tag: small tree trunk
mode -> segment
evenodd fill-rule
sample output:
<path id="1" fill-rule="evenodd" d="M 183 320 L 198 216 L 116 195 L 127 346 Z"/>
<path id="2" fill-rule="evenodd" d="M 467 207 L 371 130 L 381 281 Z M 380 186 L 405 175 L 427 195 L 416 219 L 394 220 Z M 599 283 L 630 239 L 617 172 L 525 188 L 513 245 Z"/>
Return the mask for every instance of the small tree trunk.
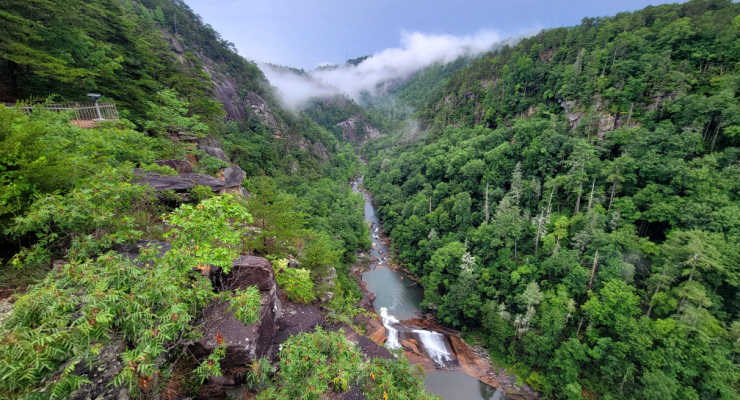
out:
<path id="1" fill-rule="evenodd" d="M 580 205 L 582 194 L 582 181 L 579 185 L 578 194 L 577 199 L 575 204 L 574 215 L 578 214 L 580 210 Z"/>
<path id="2" fill-rule="evenodd" d="M 595 186 L 595 182 L 596 178 L 594 178 L 592 182 L 592 187 L 589 198 L 588 207 L 588 211 L 590 211 L 592 207 L 594 194 Z"/>
<path id="3" fill-rule="evenodd" d="M 650 299 L 649 307 L 646 314 L 648 318 L 650 318 L 652 309 L 653 307 L 653 300 L 654 296 L 658 293 L 662 285 L 662 283 L 659 283 L 657 286 Z"/>
<path id="4" fill-rule="evenodd" d="M 592 288 L 593 281 L 596 274 L 598 263 L 598 256 L 599 250 L 597 249 L 594 254 L 593 262 L 592 267 L 591 274 L 588 286 L 588 290 L 591 290 Z"/>
<path id="5" fill-rule="evenodd" d="M 489 185 L 487 182 L 485 192 L 485 203 L 484 207 L 485 223 L 489 223 L 490 216 L 489 205 Z"/>
<path id="6" fill-rule="evenodd" d="M 610 198 L 608 208 L 607 210 L 610 210 L 611 206 L 612 207 L 615 194 L 616 190 L 616 182 L 617 181 L 613 182 L 611 189 Z"/>
<path id="7" fill-rule="evenodd" d="M 535 255 L 537 255 L 538 251 L 538 246 L 542 227 L 544 219 L 543 213 L 542 210 L 540 214 L 537 218 L 537 225 L 535 239 Z"/>
<path id="8" fill-rule="evenodd" d="M 715 131 L 712 139 L 710 148 L 710 152 L 713 152 L 719 132 L 720 126 L 720 124 L 718 123 L 715 129 Z"/>

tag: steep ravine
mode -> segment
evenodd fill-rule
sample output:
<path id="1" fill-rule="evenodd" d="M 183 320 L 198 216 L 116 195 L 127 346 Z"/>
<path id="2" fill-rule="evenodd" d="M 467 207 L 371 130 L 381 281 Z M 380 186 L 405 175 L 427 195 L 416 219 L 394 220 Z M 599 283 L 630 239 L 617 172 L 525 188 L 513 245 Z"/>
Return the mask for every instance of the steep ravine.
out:
<path id="1" fill-rule="evenodd" d="M 374 295 L 373 306 L 385 328 L 385 346 L 391 349 L 401 349 L 410 361 L 423 367 L 427 374 L 426 384 L 428 390 L 446 399 L 466 400 L 515 399 L 537 399 L 540 395 L 526 385 L 518 385 L 515 378 L 499 368 L 493 367 L 485 350 L 468 345 L 456 331 L 443 327 L 428 315 L 422 315 L 420 304 L 423 295 L 422 288 L 408 276 L 393 265 L 390 244 L 375 213 L 371 194 L 361 188 L 362 178 L 353 183 L 353 191 L 363 193 L 365 221 L 369 224 L 372 238 L 371 260 L 368 269 L 362 274 L 363 286 Z"/>

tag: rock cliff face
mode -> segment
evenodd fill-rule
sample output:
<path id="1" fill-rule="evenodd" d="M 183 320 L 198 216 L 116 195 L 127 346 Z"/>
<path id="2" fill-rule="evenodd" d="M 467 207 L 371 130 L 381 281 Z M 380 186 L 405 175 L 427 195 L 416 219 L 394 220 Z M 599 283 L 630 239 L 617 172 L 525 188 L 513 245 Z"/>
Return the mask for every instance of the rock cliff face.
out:
<path id="1" fill-rule="evenodd" d="M 358 116 L 353 116 L 336 124 L 341 130 L 343 139 L 353 144 L 360 146 L 367 142 L 369 140 L 374 139 L 380 136 L 380 131 L 365 120 Z"/>

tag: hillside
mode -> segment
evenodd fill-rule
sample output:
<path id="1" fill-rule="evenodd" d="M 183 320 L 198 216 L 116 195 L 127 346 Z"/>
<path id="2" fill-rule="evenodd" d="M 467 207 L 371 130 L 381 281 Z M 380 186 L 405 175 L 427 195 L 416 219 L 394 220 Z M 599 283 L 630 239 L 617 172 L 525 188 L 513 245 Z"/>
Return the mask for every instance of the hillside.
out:
<path id="1" fill-rule="evenodd" d="M 236 392 L 262 399 L 331 396 L 405 397 L 428 398 L 417 372 L 360 333 L 372 317 L 359 303 L 364 293 L 349 273 L 357 253 L 369 248 L 369 231 L 363 220 L 360 196 L 351 192 L 350 182 L 361 166 L 351 147 L 301 113 L 285 111 L 259 69 L 244 58 L 179 0 L 19 1 L 10 0 L 0 5 L 0 100 L 35 107 L 31 110 L 0 104 L 0 331 L 0 397 L 10 399 L 228 398 Z M 83 102 L 90 91 L 117 105 L 122 118 L 81 124 L 71 112 L 48 111 L 46 104 Z"/>
<path id="2" fill-rule="evenodd" d="M 740 6 L 729 1 L 692 1 L 679 5 L 665 5 L 605 18 L 585 18 L 579 26 L 548 30 L 475 59 L 450 75 L 441 90 L 428 90 L 416 111 L 420 127 L 409 141 L 407 128 L 364 147 L 369 163 L 367 185 L 376 200 L 380 216 L 403 266 L 424 285 L 424 305 L 446 324 L 462 329 L 473 340 L 478 340 L 504 365 L 512 366 L 527 383 L 553 398 L 672 398 L 733 399 L 738 395 L 738 293 L 740 226 L 738 109 Z"/>

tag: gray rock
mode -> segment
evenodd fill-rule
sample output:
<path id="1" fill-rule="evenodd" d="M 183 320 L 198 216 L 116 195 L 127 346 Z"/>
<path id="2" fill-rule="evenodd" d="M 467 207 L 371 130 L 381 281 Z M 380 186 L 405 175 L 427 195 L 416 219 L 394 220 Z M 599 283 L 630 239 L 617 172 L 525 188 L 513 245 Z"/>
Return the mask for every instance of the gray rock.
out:
<path id="1" fill-rule="evenodd" d="M 12 312 L 13 308 L 13 304 L 11 303 L 10 302 L 8 298 L 3 298 L 5 299 L 0 299 L 0 325 L 9 317 Z"/>
<path id="2" fill-rule="evenodd" d="M 233 187 L 240 186 L 246 178 L 246 173 L 239 167 L 235 165 L 232 165 L 222 170 L 221 174 L 225 187 Z"/>
<path id="3" fill-rule="evenodd" d="M 97 357 L 94 365 L 90 369 L 84 362 L 76 365 L 74 374 L 84 376 L 91 382 L 84 384 L 70 395 L 71 400 L 95 399 L 98 400 L 124 400 L 129 398 L 128 396 L 121 398 L 121 392 L 125 390 L 127 396 L 128 392 L 125 388 L 111 386 L 109 383 L 123 370 L 123 364 L 121 358 L 121 353 L 127 348 L 122 340 L 114 340 L 106 345 Z"/>
<path id="4" fill-rule="evenodd" d="M 223 161 L 229 162 L 229 160 L 225 153 L 221 147 L 204 145 L 200 145 L 199 147 L 207 154 L 211 156 L 222 160 Z"/>
<path id="5" fill-rule="evenodd" d="M 183 192 L 188 191 L 194 187 L 200 185 L 210 187 L 214 192 L 218 192 L 226 187 L 224 182 L 214 177 L 202 174 L 188 173 L 171 176 L 154 173 L 146 173 L 139 169 L 135 169 L 134 173 L 137 177 L 140 184 L 148 185 L 158 191 L 173 190 L 177 192 Z"/>
<path id="6" fill-rule="evenodd" d="M 193 171 L 191 164 L 189 162 L 182 160 L 157 160 L 156 163 L 161 166 L 167 166 L 173 169 L 179 173 L 192 173 Z"/>

